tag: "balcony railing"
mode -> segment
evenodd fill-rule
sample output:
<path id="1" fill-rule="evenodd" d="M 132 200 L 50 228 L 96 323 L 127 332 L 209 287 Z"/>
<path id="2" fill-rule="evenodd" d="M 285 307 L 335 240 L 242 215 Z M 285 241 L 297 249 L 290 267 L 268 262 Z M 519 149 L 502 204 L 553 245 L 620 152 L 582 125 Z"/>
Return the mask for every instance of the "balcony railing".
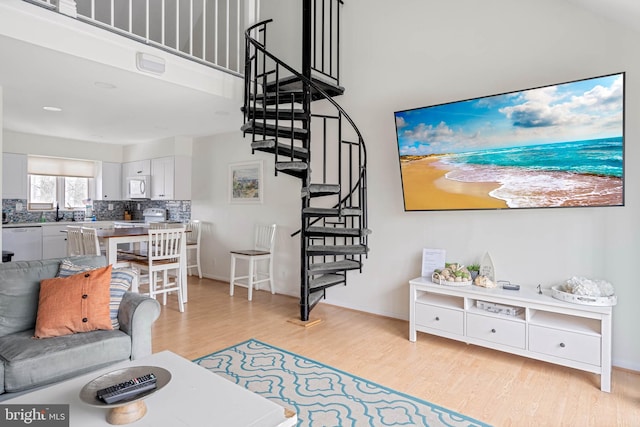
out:
<path id="1" fill-rule="evenodd" d="M 242 75 L 244 64 L 244 28 L 259 20 L 260 0 L 75 0 L 76 19 L 98 26 L 144 43 L 236 75 Z M 73 16 L 69 11 L 74 7 L 74 0 L 24 0 L 32 3 Z"/>

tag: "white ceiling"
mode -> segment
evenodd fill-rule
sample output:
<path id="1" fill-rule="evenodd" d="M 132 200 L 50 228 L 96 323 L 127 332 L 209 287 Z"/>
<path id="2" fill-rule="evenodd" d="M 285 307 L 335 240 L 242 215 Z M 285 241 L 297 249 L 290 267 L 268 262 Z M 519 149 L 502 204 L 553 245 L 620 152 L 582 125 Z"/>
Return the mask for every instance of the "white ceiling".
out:
<path id="1" fill-rule="evenodd" d="M 133 144 L 180 136 L 195 137 L 239 130 L 242 123 L 241 106 L 242 78 L 173 55 L 27 3 L 15 0 L 3 0 L 0 9 L 0 34 L 0 83 L 3 93 L 3 127 L 11 131 L 86 141 L 121 144 Z M 137 51 L 151 52 L 166 59 L 166 72 L 161 77 L 136 70 L 135 61 Z M 44 106 L 62 107 L 61 113 L 42 110 Z M 102 83 L 108 83 L 112 88 L 105 88 Z"/>
<path id="2" fill-rule="evenodd" d="M 0 36 L 0 56 L 13 59 L 0 62 L 0 84 L 3 88 L 4 108 L 4 128 L 19 132 L 98 142 L 130 144 L 176 136 L 200 136 L 238 130 L 241 125 L 240 105 L 237 100 L 230 100 L 204 92 L 171 83 L 140 73 L 134 73 L 49 49 Z M 57 106 L 63 108 L 63 112 L 50 112 L 43 110 L 43 106 Z M 110 89 L 97 86 L 95 82 L 110 83 L 116 87 Z"/>
<path id="3" fill-rule="evenodd" d="M 238 130 L 241 124 L 240 101 L 236 98 L 223 97 L 140 73 L 135 73 L 4 36 L 0 34 L 0 85 L 3 89 L 4 128 L 19 132 L 106 143 L 128 144 L 151 141 L 176 136 L 202 136 Z M 640 0 L 566 0 L 571 3 L 588 9 L 640 32 Z M 46 112 L 42 106 L 61 106 L 63 112 Z M 113 90 L 96 86 L 96 82 L 107 82 L 114 85 Z"/>

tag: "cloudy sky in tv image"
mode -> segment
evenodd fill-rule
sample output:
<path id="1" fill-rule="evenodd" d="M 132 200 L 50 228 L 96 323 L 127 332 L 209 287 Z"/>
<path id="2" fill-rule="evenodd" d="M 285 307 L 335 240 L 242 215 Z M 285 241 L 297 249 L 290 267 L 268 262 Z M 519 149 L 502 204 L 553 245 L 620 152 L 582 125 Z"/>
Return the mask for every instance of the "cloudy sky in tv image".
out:
<path id="1" fill-rule="evenodd" d="M 607 76 L 456 102 L 395 113 L 399 152 L 401 156 L 458 153 L 507 147 L 521 147 L 530 145 L 618 137 L 623 136 L 623 74 Z"/>

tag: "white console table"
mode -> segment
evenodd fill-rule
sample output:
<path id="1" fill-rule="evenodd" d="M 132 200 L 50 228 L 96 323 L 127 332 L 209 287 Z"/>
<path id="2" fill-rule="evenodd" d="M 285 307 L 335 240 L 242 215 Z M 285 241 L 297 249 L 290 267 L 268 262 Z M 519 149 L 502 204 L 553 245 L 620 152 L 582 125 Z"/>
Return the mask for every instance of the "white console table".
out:
<path id="1" fill-rule="evenodd" d="M 547 289 L 541 295 L 535 290 L 523 287 L 518 291 L 504 290 L 500 288 L 489 289 L 471 285 L 463 287 L 453 287 L 435 284 L 428 278 L 423 277 L 410 280 L 410 341 L 415 342 L 418 331 L 574 368 L 601 375 L 601 391 L 610 392 L 611 382 L 611 324 L 612 307 L 572 304 L 553 298 Z M 509 306 L 519 309 L 517 315 L 498 314 L 477 307 L 478 301 Z"/>

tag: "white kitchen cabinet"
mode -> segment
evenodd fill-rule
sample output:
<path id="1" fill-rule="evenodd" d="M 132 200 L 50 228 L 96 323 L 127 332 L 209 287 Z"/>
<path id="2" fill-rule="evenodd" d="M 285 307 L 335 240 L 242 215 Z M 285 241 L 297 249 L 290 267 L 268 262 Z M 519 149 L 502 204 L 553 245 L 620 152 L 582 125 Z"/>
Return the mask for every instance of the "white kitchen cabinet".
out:
<path id="1" fill-rule="evenodd" d="M 2 184 L 2 199 L 27 199 L 28 191 L 27 158 L 27 155 L 23 154 L 7 153 L 3 153 Z"/>
<path id="2" fill-rule="evenodd" d="M 152 159 L 151 164 L 151 200 L 187 200 L 191 198 L 191 158 L 183 156 L 170 156 L 160 158 Z"/>
<path id="3" fill-rule="evenodd" d="M 42 259 L 42 226 L 9 227 L 4 226 L 2 230 L 2 250 L 10 251 L 14 253 L 11 261 L 19 261 L 38 260 Z"/>
<path id="4" fill-rule="evenodd" d="M 42 258 L 46 259 L 64 257 L 67 255 L 67 236 L 65 232 L 67 225 L 47 225 L 42 227 Z"/>
<path id="5" fill-rule="evenodd" d="M 174 157 L 167 157 L 152 159 L 151 164 L 151 199 L 156 200 L 172 200 L 174 196 L 174 176 L 175 172 Z"/>
<path id="6" fill-rule="evenodd" d="M 122 188 L 123 190 L 122 181 L 122 166 L 120 163 L 102 162 L 101 174 L 97 182 L 98 187 L 96 193 L 98 200 L 122 200 Z"/>
<path id="7" fill-rule="evenodd" d="M 151 175 L 151 160 L 140 160 L 138 161 L 126 162 L 122 164 L 123 176 L 124 178 L 133 176 L 142 175 Z"/>
<path id="8" fill-rule="evenodd" d="M 523 287 L 518 291 L 504 290 L 500 288 L 488 289 L 475 286 L 453 287 L 435 284 L 427 278 L 421 277 L 410 281 L 410 321 L 409 340 L 415 342 L 419 331 L 498 350 L 595 373 L 601 375 L 601 390 L 609 393 L 611 381 L 611 327 L 612 307 L 574 304 L 554 299 L 547 289 L 541 294 L 532 289 Z M 496 313 L 483 308 L 496 304 L 509 307 L 514 315 Z"/>

